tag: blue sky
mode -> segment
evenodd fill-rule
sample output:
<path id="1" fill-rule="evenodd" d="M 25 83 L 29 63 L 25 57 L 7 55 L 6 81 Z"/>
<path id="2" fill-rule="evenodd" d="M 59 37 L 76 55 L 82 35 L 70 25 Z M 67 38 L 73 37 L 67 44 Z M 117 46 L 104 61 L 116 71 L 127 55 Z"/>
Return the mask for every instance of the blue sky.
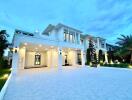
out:
<path id="1" fill-rule="evenodd" d="M 61 23 L 68 25 L 81 30 L 82 31 L 86 34 L 94 35 L 95 36 L 99 36 L 107 39 L 107 42 L 114 44 L 117 40 L 115 39 L 121 35 L 119 34 L 123 34 L 127 35 L 131 34 L 132 26 L 132 0 L 0 0 L 0 29 L 6 29 L 7 31 L 10 35 L 9 42 L 10 40 L 11 42 L 14 31 L 15 28 L 25 30 L 30 32 L 34 32 L 36 29 L 40 31 L 41 32 L 45 29 L 48 24 L 56 24 L 60 22 Z"/>

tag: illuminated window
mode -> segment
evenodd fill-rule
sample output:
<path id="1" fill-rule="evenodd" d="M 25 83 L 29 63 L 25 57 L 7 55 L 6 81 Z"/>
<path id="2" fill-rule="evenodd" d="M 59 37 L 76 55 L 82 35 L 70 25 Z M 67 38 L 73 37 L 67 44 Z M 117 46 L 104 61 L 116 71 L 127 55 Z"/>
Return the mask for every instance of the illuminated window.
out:
<path id="1" fill-rule="evenodd" d="M 70 42 L 73 42 L 73 36 L 74 35 L 70 34 Z"/>
<path id="2" fill-rule="evenodd" d="M 36 53 L 35 56 L 35 65 L 40 65 L 41 63 L 41 55 L 38 53 Z"/>
<path id="3" fill-rule="evenodd" d="M 66 41 L 69 41 L 69 34 L 67 32 L 66 37 Z"/>
<path id="4" fill-rule="evenodd" d="M 68 30 L 66 29 L 64 29 L 64 41 L 68 41 L 69 35 L 68 37 L 69 33 L 68 35 Z"/>

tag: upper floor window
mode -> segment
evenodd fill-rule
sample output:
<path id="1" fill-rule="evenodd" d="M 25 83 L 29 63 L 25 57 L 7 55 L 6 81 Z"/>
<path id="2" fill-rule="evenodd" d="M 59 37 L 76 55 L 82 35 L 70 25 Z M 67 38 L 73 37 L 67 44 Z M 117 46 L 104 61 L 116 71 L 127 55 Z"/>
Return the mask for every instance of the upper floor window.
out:
<path id="1" fill-rule="evenodd" d="M 101 47 L 104 48 L 104 43 L 103 44 L 102 42 Z"/>
<path id="2" fill-rule="evenodd" d="M 75 32 L 71 31 L 67 30 L 69 29 L 64 29 L 64 41 L 65 41 L 73 43 L 75 42 Z"/>
<path id="3" fill-rule="evenodd" d="M 74 35 L 70 34 L 70 42 L 73 42 L 73 36 Z"/>
<path id="4" fill-rule="evenodd" d="M 69 36 L 68 35 L 68 30 L 66 29 L 64 29 L 64 41 L 68 41 Z"/>

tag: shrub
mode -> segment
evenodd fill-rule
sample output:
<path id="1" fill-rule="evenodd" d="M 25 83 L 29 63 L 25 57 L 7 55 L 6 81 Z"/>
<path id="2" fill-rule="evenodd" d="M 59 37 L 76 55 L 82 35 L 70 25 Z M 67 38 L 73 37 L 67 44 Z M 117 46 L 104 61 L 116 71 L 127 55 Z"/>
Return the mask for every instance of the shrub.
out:
<path id="1" fill-rule="evenodd" d="M 104 64 L 103 66 L 111 67 L 124 68 L 129 68 L 129 64 L 121 63 L 119 64 Z"/>
<path id="2" fill-rule="evenodd" d="M 5 60 L 1 58 L 0 61 L 0 68 L 8 68 L 9 67 L 8 64 L 8 60 Z"/>

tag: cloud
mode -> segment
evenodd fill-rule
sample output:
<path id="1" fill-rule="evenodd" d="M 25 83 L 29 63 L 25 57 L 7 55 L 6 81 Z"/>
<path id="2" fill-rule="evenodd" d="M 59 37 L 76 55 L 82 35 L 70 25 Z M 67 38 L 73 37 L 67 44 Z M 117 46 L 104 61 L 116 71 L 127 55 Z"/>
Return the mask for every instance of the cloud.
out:
<path id="1" fill-rule="evenodd" d="M 60 22 L 65 24 L 76 28 L 82 31 L 86 34 L 91 34 L 96 36 L 100 36 L 107 39 L 109 43 L 113 43 L 115 42 L 117 37 L 121 34 L 126 34 L 126 35 L 131 33 L 131 29 L 132 23 L 131 25 L 132 19 L 132 13 L 131 15 L 132 7 L 131 0 L 82 0 L 84 1 L 76 0 L 33 0 L 35 1 L 29 0 L 25 1 L 11 0 L 1 0 L 0 3 L 0 26 L 6 26 L 11 28 L 14 30 L 15 28 L 19 28 L 23 30 L 31 31 L 32 32 L 37 29 L 41 31 L 43 31 L 45 27 L 49 24 L 56 24 Z"/>

